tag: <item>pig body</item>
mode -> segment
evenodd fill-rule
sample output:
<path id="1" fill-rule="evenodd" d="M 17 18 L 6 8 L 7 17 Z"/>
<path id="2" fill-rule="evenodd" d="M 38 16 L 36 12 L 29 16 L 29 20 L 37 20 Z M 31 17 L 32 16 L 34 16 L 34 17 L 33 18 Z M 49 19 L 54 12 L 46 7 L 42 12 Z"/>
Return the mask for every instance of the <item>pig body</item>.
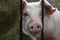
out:
<path id="1" fill-rule="evenodd" d="M 47 2 L 45 3 L 51 6 L 52 10 L 56 9 L 55 10 L 50 16 L 49 13 L 51 12 L 49 12 L 45 14 L 44 15 L 44 40 L 60 40 L 60 17 L 59 19 L 60 15 L 60 11 L 56 8 L 55 8 L 46 0 L 43 1 Z"/>
<path id="2" fill-rule="evenodd" d="M 25 14 L 25 16 L 23 16 L 23 29 L 22 30 L 23 30 L 23 33 L 24 33 L 33 39 L 32 40 L 40 40 L 40 37 L 42 37 L 40 35 L 41 34 L 41 29 L 42 29 L 42 22 L 41 22 L 41 1 L 37 2 L 28 3 L 25 0 L 26 4 L 23 10 L 23 14 Z M 44 14 L 44 40 L 60 40 L 60 18 L 59 17 L 60 17 L 60 11 L 57 8 L 55 8 L 51 4 L 49 4 L 50 3 L 45 0 L 45 2 L 52 7 L 52 9 L 57 9 L 53 12 L 53 14 L 49 15 L 50 12 L 49 13 L 46 13 Z M 31 26 L 35 28 L 32 30 L 32 29 L 30 29 Z M 37 33 L 34 32 L 35 30 Z M 40 28 L 37 28 L 37 26 Z M 37 31 L 39 31 L 38 33 Z M 34 33 L 32 33 L 33 31 Z M 37 25 L 37 24 L 39 24 Z M 38 29 L 40 29 L 38 30 Z M 40 30 L 40 31 L 39 30 Z"/>
<path id="3" fill-rule="evenodd" d="M 50 37 L 54 38 L 54 40 L 60 40 L 60 17 L 59 19 L 60 15 L 60 11 L 56 9 L 56 11 L 51 15 L 44 15 L 44 31 L 45 35 L 44 35 L 46 39 L 47 37 L 47 40 L 49 36 Z M 49 39 L 49 40 L 50 40 L 51 39 Z"/>

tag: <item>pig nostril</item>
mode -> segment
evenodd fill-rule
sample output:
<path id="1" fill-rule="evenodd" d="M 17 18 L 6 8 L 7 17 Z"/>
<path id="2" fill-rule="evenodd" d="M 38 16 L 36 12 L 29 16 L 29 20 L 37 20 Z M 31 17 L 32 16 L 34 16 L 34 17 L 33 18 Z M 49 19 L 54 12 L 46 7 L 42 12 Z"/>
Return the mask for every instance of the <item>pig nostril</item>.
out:
<path id="1" fill-rule="evenodd" d="M 40 28 L 40 26 L 37 26 L 37 28 Z"/>
<path id="2" fill-rule="evenodd" d="M 30 28 L 33 29 L 33 26 Z"/>

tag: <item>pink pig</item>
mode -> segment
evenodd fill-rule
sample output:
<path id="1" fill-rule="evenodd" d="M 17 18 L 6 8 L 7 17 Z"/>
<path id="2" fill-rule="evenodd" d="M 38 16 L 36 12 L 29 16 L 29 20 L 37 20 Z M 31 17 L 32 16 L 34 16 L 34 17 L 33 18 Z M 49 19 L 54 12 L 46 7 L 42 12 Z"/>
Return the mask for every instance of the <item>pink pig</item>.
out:
<path id="1" fill-rule="evenodd" d="M 29 3 L 25 0 L 23 0 L 22 4 L 23 10 L 23 15 L 22 16 L 23 20 L 23 24 L 22 28 L 23 32 L 24 33 L 30 37 L 33 39 L 31 40 L 40 40 L 41 35 L 40 37 L 41 33 L 42 26 L 41 17 L 41 0 L 37 2 L 33 2 Z M 46 0 L 44 0 L 44 7 L 45 11 L 44 16 L 44 40 L 60 40 L 60 17 L 59 19 L 60 15 L 60 11 L 56 8 L 55 8 Z"/>

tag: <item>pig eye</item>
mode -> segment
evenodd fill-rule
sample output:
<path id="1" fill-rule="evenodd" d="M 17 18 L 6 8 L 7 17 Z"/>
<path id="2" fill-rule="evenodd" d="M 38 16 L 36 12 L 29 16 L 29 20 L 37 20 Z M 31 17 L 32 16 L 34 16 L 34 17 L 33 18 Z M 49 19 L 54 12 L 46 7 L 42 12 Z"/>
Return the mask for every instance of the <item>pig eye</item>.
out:
<path id="1" fill-rule="evenodd" d="M 28 14 L 26 13 L 24 13 L 23 16 L 28 16 Z"/>
<path id="2" fill-rule="evenodd" d="M 28 16 L 27 12 L 26 14 L 25 12 L 25 16 Z"/>

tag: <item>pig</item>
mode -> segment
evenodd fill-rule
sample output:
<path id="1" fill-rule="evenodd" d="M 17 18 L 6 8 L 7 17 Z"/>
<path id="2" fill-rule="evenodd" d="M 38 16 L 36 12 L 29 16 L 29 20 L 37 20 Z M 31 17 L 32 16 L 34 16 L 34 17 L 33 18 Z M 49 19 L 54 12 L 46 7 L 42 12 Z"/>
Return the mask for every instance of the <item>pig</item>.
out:
<path id="1" fill-rule="evenodd" d="M 41 13 L 42 8 L 41 5 L 41 0 L 37 2 L 33 2 L 29 3 L 25 0 L 23 0 L 22 5 L 23 12 L 22 15 L 22 20 L 23 18 L 22 22 L 23 26 L 22 24 L 22 29 L 23 33 L 30 37 L 31 38 L 33 39 L 31 40 L 40 40 L 41 38 L 40 34 L 41 36 L 42 25 L 41 18 L 42 20 Z M 44 40 L 60 40 L 60 17 L 59 19 L 60 15 L 60 11 L 58 9 L 53 7 L 47 0 L 44 0 L 44 7 L 45 11 L 44 16 Z"/>
<path id="2" fill-rule="evenodd" d="M 22 29 L 24 33 L 32 38 L 32 40 L 35 40 L 40 38 L 40 33 L 42 32 L 40 32 L 42 28 L 42 24 L 40 19 L 41 17 L 40 10 L 41 12 L 41 6 L 39 5 L 41 5 L 40 1 L 36 2 L 33 2 L 29 3 L 25 0 L 23 0 L 22 5 L 23 3 L 22 7 L 23 11 L 23 17 L 22 15 L 23 21 L 23 25 Z"/>

